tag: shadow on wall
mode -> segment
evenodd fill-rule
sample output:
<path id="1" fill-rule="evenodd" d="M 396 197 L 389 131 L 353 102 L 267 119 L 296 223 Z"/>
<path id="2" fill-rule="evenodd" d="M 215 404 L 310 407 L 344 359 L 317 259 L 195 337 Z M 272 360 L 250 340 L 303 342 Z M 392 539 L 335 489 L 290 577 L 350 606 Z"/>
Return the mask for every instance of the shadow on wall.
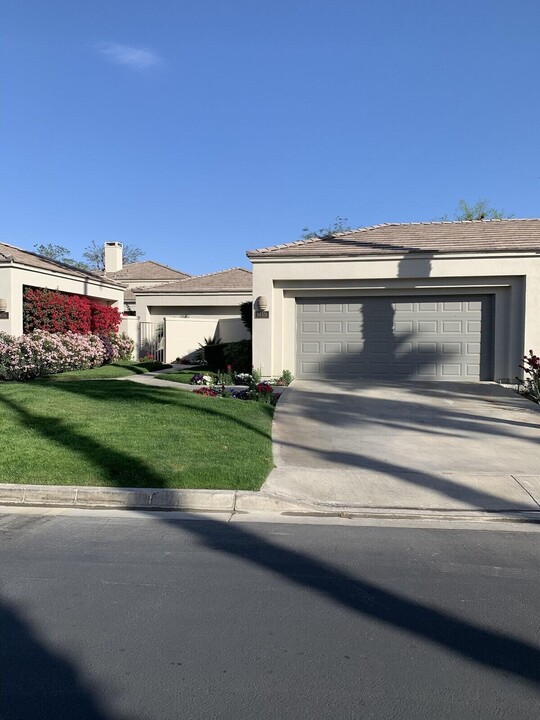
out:
<path id="1" fill-rule="evenodd" d="M 365 296 L 361 298 L 340 299 L 347 306 L 350 314 L 345 321 L 350 329 L 358 325 L 357 338 L 351 333 L 345 340 L 347 347 L 361 346 L 361 349 L 343 353 L 343 337 L 340 329 L 334 337 L 331 333 L 324 338 L 325 349 L 338 345 L 340 351 L 325 353 L 321 363 L 323 377 L 333 380 L 350 377 L 373 379 L 395 378 L 402 380 L 415 378 L 428 380 L 437 379 L 437 368 L 443 360 L 451 364 L 461 364 L 462 336 L 449 336 L 443 353 L 439 334 L 436 330 L 430 335 L 427 330 L 420 344 L 417 327 L 418 316 L 413 314 L 411 295 L 404 294 L 391 297 L 381 296 Z M 432 254 L 416 257 L 408 255 L 399 262 L 398 277 L 404 279 L 419 280 L 429 278 L 432 268 Z M 490 328 L 488 307 L 481 324 L 480 359 L 480 379 L 491 379 L 489 343 Z M 423 302 L 440 303 L 440 297 L 426 294 L 421 296 Z M 332 324 L 330 314 L 323 319 L 327 327 Z M 461 374 L 465 378 L 467 369 L 462 365 Z M 300 372 L 299 376 L 310 377 L 309 373 Z M 476 372 L 469 377 L 476 379 Z M 476 358 L 471 364 L 479 363 Z M 450 350 L 453 344 L 457 349 Z M 414 298 L 418 303 L 418 295 Z"/>

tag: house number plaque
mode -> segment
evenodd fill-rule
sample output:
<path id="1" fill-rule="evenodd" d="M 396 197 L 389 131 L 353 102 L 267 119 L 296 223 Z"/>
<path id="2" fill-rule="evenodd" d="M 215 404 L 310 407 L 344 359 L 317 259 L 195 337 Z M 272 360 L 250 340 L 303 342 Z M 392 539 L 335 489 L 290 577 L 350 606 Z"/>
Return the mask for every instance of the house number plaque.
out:
<path id="1" fill-rule="evenodd" d="M 5 311 L 0 311 L 0 319 L 9 319 L 9 312 Z"/>
<path id="2" fill-rule="evenodd" d="M 269 311 L 265 310 L 257 310 L 259 311 L 255 311 L 254 317 L 257 319 L 265 319 L 269 318 Z"/>

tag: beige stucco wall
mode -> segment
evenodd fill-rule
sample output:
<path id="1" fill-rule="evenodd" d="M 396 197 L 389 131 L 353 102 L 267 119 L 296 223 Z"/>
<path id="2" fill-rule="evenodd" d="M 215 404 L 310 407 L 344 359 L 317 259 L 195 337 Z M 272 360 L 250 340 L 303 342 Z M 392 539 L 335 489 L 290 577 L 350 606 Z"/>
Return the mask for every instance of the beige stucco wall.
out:
<path id="1" fill-rule="evenodd" d="M 296 354 L 296 297 L 314 295 L 380 294 L 459 294 L 468 293 L 495 294 L 495 378 L 513 378 L 517 373 L 521 356 L 531 348 L 540 349 L 540 255 L 503 253 L 486 255 L 477 254 L 433 256 L 422 254 L 406 256 L 322 259 L 253 259 L 253 298 L 267 296 L 270 319 L 253 319 L 253 365 L 266 377 L 278 375 L 284 368 L 295 372 Z"/>
<path id="2" fill-rule="evenodd" d="M 23 334 L 23 286 L 29 286 L 50 289 L 68 293 L 84 295 L 116 307 L 121 311 L 123 310 L 123 290 L 107 284 L 96 279 L 71 276 L 36 268 L 14 264 L 0 265 L 0 297 L 7 298 L 8 310 L 10 316 L 8 320 L 0 320 L 0 330 L 4 331 L 16 336 Z"/>
<path id="3" fill-rule="evenodd" d="M 233 316 L 240 317 L 239 305 L 247 300 L 251 300 L 251 293 L 229 293 L 173 294 L 136 294 L 136 314 L 141 321 L 155 321 L 164 317 L 179 317 L 183 315 L 194 316 L 208 315 L 219 318 L 224 318 Z"/>
<path id="4" fill-rule="evenodd" d="M 234 342 L 248 338 L 249 334 L 240 319 L 234 318 L 219 319 L 214 317 L 184 318 L 178 318 L 164 317 L 165 329 L 165 362 L 172 362 L 199 349 L 200 345 L 204 343 L 204 339 L 217 335 L 223 343 Z"/>

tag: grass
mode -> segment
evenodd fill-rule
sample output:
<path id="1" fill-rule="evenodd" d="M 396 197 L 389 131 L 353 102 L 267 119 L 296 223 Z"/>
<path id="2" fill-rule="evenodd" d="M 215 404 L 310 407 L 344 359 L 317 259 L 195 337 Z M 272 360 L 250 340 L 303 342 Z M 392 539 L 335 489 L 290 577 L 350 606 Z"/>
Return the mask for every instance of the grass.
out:
<path id="1" fill-rule="evenodd" d="M 134 374 L 142 374 L 170 367 L 159 362 L 152 361 L 146 362 L 124 361 L 117 362 L 86 370 L 71 371 L 50 376 L 46 378 L 38 378 L 35 382 L 61 382 L 77 380 L 104 379 L 111 379 L 128 376 Z"/>
<path id="2" fill-rule="evenodd" d="M 0 482 L 72 485 L 95 485 L 115 487 L 156 487 L 179 488 L 258 489 L 272 468 L 271 427 L 273 408 L 265 404 L 202 397 L 172 388 L 159 388 L 132 383 L 97 381 L 91 382 L 0 383 Z"/>

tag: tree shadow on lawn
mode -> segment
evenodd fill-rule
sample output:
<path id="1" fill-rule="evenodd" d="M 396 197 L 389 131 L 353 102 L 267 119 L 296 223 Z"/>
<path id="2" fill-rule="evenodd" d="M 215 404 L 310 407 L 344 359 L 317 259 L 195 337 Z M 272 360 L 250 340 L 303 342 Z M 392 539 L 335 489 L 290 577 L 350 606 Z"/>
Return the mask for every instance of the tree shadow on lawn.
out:
<path id="1" fill-rule="evenodd" d="M 95 482 L 103 482 L 112 487 L 147 487 L 170 488 L 172 484 L 151 465 L 127 453 L 104 445 L 91 436 L 75 430 L 69 423 L 58 417 L 36 414 L 14 400 L 0 395 L 0 402 L 14 412 L 22 425 L 35 431 L 44 438 L 59 446 L 79 455 L 100 471 L 100 475 Z M 263 431 L 241 419 L 208 406 L 198 398 L 193 398 L 193 410 L 207 416 L 209 423 L 218 419 L 233 422 L 249 433 L 254 433 L 267 439 L 271 439 L 271 433 Z M 126 385 L 118 383 L 120 396 L 134 401 L 149 401 L 164 404 L 176 405 L 173 399 L 179 395 L 172 395 L 170 401 L 155 397 L 155 392 L 134 385 L 132 390 L 126 392 L 122 389 Z M 86 391 L 82 394 L 90 398 L 111 399 L 110 394 L 102 398 L 103 390 L 98 388 L 98 393 L 92 391 L 95 387 L 94 383 L 81 383 Z M 68 389 L 64 386 L 53 385 L 53 390 L 62 392 Z M 272 408 L 266 405 L 267 411 L 271 416 Z"/>
<path id="2" fill-rule="evenodd" d="M 177 389 L 171 382 L 171 388 L 165 387 L 156 388 L 151 386 L 128 382 L 112 382 L 105 379 L 102 384 L 98 380 L 90 383 L 83 381 L 57 384 L 52 382 L 48 387 L 55 392 L 64 393 L 85 397 L 89 399 L 105 402 L 116 400 L 134 405 L 133 412 L 136 420 L 136 410 L 141 404 L 162 405 L 191 409 L 200 414 L 207 415 L 210 422 L 217 417 L 234 423 L 245 429 L 258 434 L 265 438 L 271 439 L 271 431 L 265 432 L 234 414 L 234 409 L 238 403 L 241 408 L 245 401 L 216 398 L 209 399 L 196 396 L 192 393 Z M 259 406 L 271 420 L 274 413 L 274 408 L 264 403 L 260 403 Z"/>
<path id="3" fill-rule="evenodd" d="M 376 585 L 297 551 L 281 547 L 259 537 L 244 527 L 208 520 L 203 521 L 193 516 L 198 521 L 182 523 L 182 528 L 195 535 L 211 549 L 246 561 L 284 578 L 292 584 L 301 586 L 363 616 L 372 618 L 388 626 L 397 628 L 436 644 L 486 667 L 538 684 L 540 680 L 540 649 L 532 644 L 474 624 Z M 76 444 L 77 451 L 103 470 L 113 480 L 114 468 L 133 464 L 140 476 L 145 476 L 152 487 L 166 487 L 166 480 L 156 470 L 120 451 L 111 452 L 96 441 L 82 437 L 57 421 L 36 416 L 9 400 L 8 405 L 18 413 L 20 418 L 43 436 L 71 448 Z M 98 720 L 101 716 L 89 704 L 88 718 Z M 177 529 L 179 522 L 165 517 L 164 522 Z M 45 664 L 55 661 L 44 656 Z M 60 429 L 64 436 L 56 434 Z"/>

